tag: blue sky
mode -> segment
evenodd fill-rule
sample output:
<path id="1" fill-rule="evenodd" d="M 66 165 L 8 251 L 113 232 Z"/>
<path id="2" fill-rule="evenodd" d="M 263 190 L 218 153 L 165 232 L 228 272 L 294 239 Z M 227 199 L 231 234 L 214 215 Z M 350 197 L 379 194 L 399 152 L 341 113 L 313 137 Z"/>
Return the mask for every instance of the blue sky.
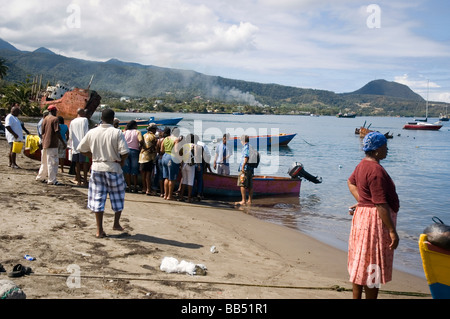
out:
<path id="1" fill-rule="evenodd" d="M 0 38 L 23 50 L 32 50 L 44 46 L 61 55 L 99 61 L 105 61 L 112 58 L 149 65 L 194 70 L 206 74 L 244 80 L 334 91 L 338 93 L 357 90 L 371 80 L 384 79 L 405 84 L 425 98 L 428 90 L 430 100 L 450 102 L 450 23 L 447 16 L 450 12 L 450 2 L 443 0 L 401 0 L 379 1 L 341 0 L 337 1 L 317 0 L 134 0 L 127 1 L 111 0 L 36 1 L 32 0 L 10 1 L 0 0 Z"/>

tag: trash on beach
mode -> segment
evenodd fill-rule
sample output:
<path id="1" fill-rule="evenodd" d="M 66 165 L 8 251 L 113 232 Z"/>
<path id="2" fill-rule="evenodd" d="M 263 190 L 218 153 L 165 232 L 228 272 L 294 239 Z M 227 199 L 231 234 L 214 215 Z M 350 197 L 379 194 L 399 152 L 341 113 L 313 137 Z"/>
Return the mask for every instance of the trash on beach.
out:
<path id="1" fill-rule="evenodd" d="M 217 246 L 211 246 L 210 251 L 212 253 L 218 253 L 218 251 L 216 247 Z"/>
<path id="2" fill-rule="evenodd" d="M 196 264 L 182 260 L 180 263 L 175 257 L 164 257 L 160 265 L 160 269 L 168 273 L 185 273 L 191 275 L 206 275 L 206 266 L 202 264 Z"/>
<path id="3" fill-rule="evenodd" d="M 19 287 L 13 282 L 9 280 L 0 280 L 0 300 L 3 299 L 26 299 L 26 295 L 20 287 Z"/>

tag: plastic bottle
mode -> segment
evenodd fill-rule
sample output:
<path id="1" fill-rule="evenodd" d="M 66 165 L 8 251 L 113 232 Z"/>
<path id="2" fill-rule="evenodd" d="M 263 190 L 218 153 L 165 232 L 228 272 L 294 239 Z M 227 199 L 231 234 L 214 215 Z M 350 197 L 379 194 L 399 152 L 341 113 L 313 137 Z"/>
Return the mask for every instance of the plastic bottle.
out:
<path id="1" fill-rule="evenodd" d="M 35 259 L 35 258 L 29 255 L 25 255 L 24 258 L 25 259 L 30 261 L 34 261 Z"/>

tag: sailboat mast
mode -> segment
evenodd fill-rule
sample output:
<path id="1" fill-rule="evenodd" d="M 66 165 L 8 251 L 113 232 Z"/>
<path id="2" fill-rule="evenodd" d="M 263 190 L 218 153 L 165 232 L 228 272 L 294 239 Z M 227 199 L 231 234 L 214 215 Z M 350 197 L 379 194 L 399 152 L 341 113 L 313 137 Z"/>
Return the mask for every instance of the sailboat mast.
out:
<path id="1" fill-rule="evenodd" d="M 426 120 L 428 117 L 428 109 L 429 93 L 429 79 L 427 82 L 427 93 L 426 108 Z"/>

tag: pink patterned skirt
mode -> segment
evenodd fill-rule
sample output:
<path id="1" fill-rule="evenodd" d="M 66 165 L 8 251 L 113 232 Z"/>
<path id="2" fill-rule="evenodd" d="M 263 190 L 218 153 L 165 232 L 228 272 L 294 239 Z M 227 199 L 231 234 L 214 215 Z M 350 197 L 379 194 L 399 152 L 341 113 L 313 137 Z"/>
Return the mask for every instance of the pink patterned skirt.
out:
<path id="1" fill-rule="evenodd" d="M 376 207 L 357 207 L 352 220 L 352 225 L 349 238 L 348 257 L 348 270 L 351 282 L 358 285 L 367 286 L 370 288 L 379 288 L 379 284 L 384 284 L 392 280 L 392 275 L 394 251 L 389 248 L 391 241 L 388 230 L 384 225 L 380 217 Z M 396 224 L 397 214 L 391 210 L 391 217 L 394 224 Z"/>

